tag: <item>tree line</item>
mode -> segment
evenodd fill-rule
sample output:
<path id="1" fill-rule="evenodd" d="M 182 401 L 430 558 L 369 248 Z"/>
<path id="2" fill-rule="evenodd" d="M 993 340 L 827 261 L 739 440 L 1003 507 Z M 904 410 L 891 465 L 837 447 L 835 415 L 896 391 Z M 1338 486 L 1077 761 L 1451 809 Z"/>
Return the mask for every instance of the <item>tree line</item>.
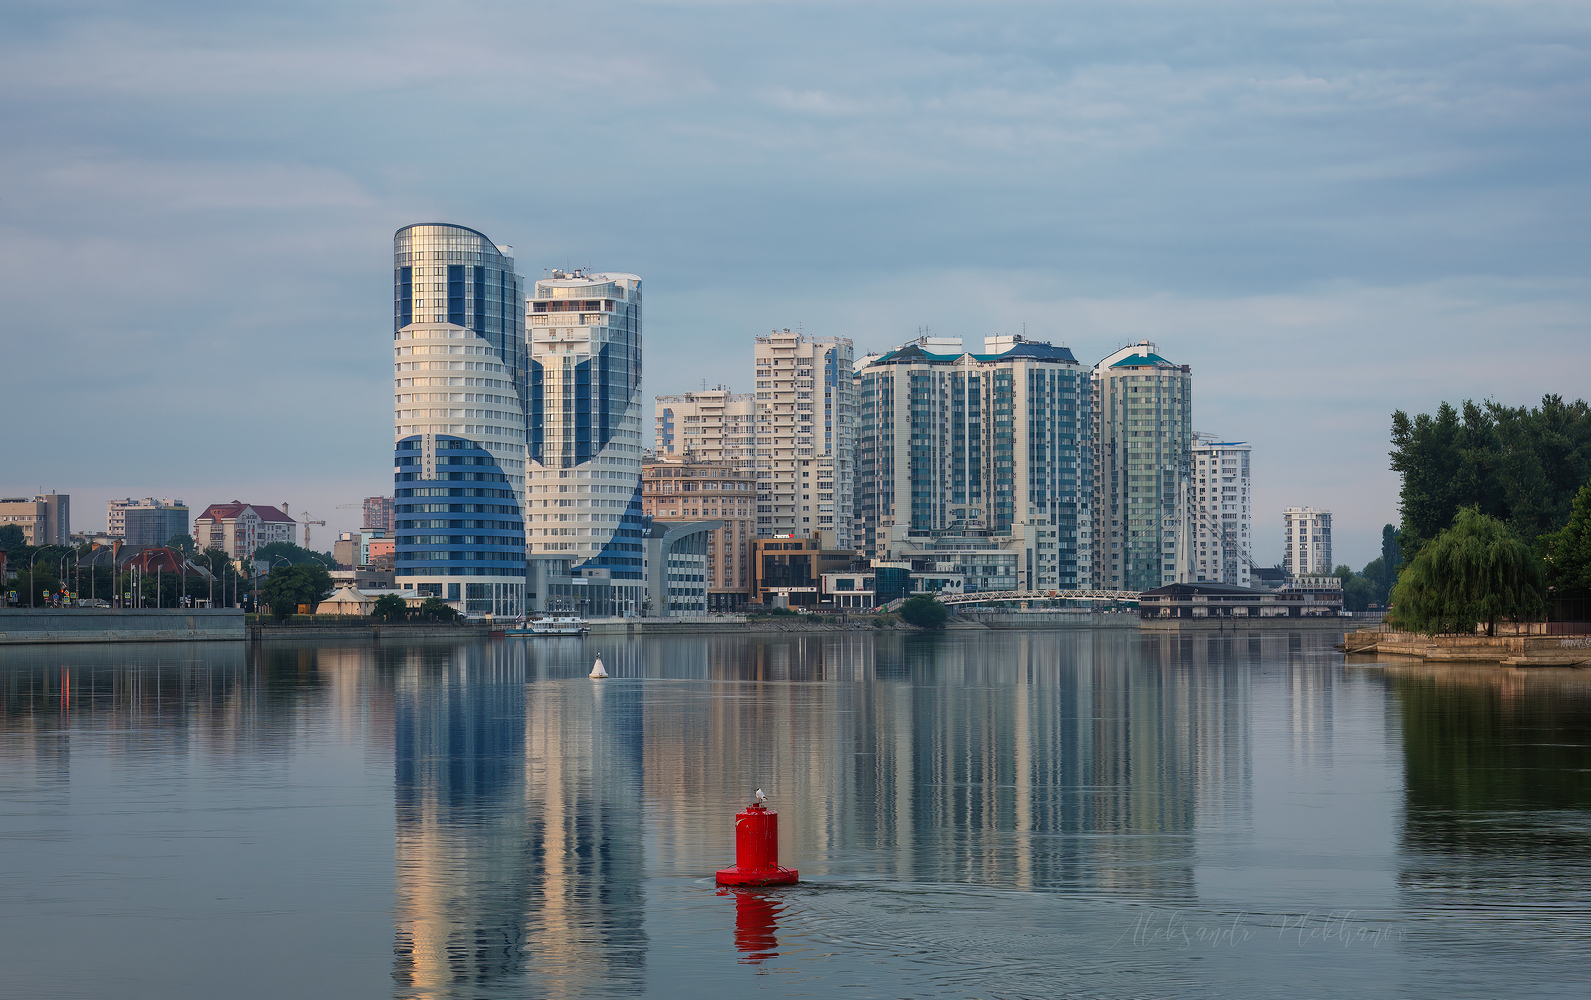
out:
<path id="1" fill-rule="evenodd" d="M 1500 620 L 1538 620 L 1547 613 L 1548 600 L 1591 593 L 1591 405 L 1547 394 L 1538 407 L 1509 407 L 1490 399 L 1480 404 L 1467 400 L 1457 409 L 1444 401 L 1434 414 L 1408 415 L 1400 409 L 1392 414 L 1391 465 L 1401 476 L 1399 545 L 1407 560 L 1391 594 L 1395 624 L 1424 633 L 1471 632 L 1483 623 L 1491 634 Z"/>

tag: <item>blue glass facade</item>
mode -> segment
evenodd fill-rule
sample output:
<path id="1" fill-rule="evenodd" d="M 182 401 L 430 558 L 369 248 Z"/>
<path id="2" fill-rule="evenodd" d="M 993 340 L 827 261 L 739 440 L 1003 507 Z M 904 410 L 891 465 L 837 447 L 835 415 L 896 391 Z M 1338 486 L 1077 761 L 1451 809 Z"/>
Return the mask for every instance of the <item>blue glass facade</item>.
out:
<path id="1" fill-rule="evenodd" d="M 532 558 L 549 560 L 558 567 L 554 576 L 641 582 L 646 577 L 640 470 L 643 424 L 641 394 L 641 280 L 633 274 L 554 271 L 550 277 L 537 281 L 527 305 L 527 326 L 532 355 L 527 376 L 528 539 Z"/>
<path id="2" fill-rule="evenodd" d="M 527 432 L 523 284 L 511 258 L 477 230 L 452 225 L 426 224 L 401 228 L 394 238 L 395 396 L 394 492 L 395 570 L 400 587 L 446 600 L 465 613 L 517 614 L 524 610 L 525 579 L 524 476 Z"/>

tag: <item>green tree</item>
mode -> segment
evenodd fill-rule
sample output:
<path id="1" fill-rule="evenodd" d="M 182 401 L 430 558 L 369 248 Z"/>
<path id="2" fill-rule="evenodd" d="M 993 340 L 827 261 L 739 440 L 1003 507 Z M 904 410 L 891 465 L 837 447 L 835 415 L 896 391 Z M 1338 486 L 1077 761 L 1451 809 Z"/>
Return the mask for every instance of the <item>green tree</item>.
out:
<path id="1" fill-rule="evenodd" d="M 376 600 L 371 612 L 373 617 L 388 622 L 401 622 L 407 617 L 408 611 L 407 604 L 403 598 L 395 594 L 385 594 Z"/>
<path id="2" fill-rule="evenodd" d="M 190 558 L 197 553 L 197 544 L 190 534 L 184 532 L 173 535 L 166 543 L 166 547 L 171 548 L 179 552 L 185 557 Z"/>
<path id="3" fill-rule="evenodd" d="M 948 609 L 931 595 L 921 594 L 907 599 L 900 609 L 901 619 L 907 623 L 921 628 L 934 629 L 942 628 L 949 615 Z"/>
<path id="4" fill-rule="evenodd" d="M 330 553 L 315 552 L 289 542 L 274 542 L 257 549 L 253 558 L 257 561 L 266 562 L 275 565 L 278 559 L 284 558 L 293 565 L 319 564 L 328 570 L 337 569 L 336 561 Z"/>
<path id="5" fill-rule="evenodd" d="M 429 597 L 422 604 L 418 611 L 419 616 L 425 620 L 441 622 L 452 622 L 459 618 L 459 613 L 445 601 L 438 597 Z"/>
<path id="6" fill-rule="evenodd" d="M 1335 574 L 1341 582 L 1343 591 L 1343 606 L 1345 610 L 1356 612 L 1365 612 L 1374 598 L 1375 584 L 1368 576 L 1354 573 L 1348 565 L 1339 565 L 1336 569 Z"/>
<path id="7" fill-rule="evenodd" d="M 25 533 L 19 525 L 13 524 L 0 525 L 0 551 L 10 551 L 24 546 L 26 537 Z"/>
<path id="8" fill-rule="evenodd" d="M 1556 395 L 1546 395 L 1538 408 L 1510 407 L 1491 400 L 1481 405 L 1468 400 L 1458 409 L 1444 402 L 1434 415 L 1409 416 L 1400 410 L 1393 413 L 1391 467 L 1403 477 L 1400 495 L 1402 526 L 1398 542 L 1408 558 L 1451 524 L 1459 508 L 1474 507 L 1479 513 L 1502 520 L 1527 543 L 1567 523 L 1575 491 L 1591 476 L 1591 406 L 1581 399 L 1569 404 Z M 1389 572 L 1395 572 L 1398 560 L 1388 558 Z"/>
<path id="9" fill-rule="evenodd" d="M 331 588 L 330 577 L 324 566 L 317 564 L 302 564 L 280 567 L 269 574 L 261 593 L 262 600 L 270 606 L 272 614 L 278 621 L 284 621 L 297 611 L 297 605 L 310 605 L 310 611 Z"/>
<path id="10" fill-rule="evenodd" d="M 1381 594 L 1379 603 L 1385 603 L 1396 580 L 1398 571 L 1403 561 L 1398 529 L 1389 523 L 1383 527 L 1382 542 L 1381 570 L 1378 578 Z"/>
<path id="11" fill-rule="evenodd" d="M 1491 636 L 1499 619 L 1527 620 L 1541 615 L 1545 609 L 1541 564 L 1529 547 L 1499 520 L 1471 508 L 1461 508 L 1455 517 L 1453 525 L 1428 542 L 1400 573 L 1393 595 L 1394 622 L 1401 628 L 1425 634 L 1471 633 L 1483 622 Z"/>
<path id="12" fill-rule="evenodd" d="M 1538 543 L 1538 551 L 1544 563 L 1546 584 L 1560 592 L 1591 592 L 1591 483 L 1586 483 L 1576 496 L 1568 523 L 1558 531 L 1542 536 Z"/>

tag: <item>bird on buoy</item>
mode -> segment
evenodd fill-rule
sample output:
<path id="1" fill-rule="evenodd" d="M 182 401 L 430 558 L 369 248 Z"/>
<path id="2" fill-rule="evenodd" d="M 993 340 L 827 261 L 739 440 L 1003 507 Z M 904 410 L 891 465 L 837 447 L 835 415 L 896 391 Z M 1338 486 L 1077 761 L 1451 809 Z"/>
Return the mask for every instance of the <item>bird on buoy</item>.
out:
<path id="1" fill-rule="evenodd" d="M 755 796 L 759 804 L 767 802 L 767 797 L 763 790 L 760 787 L 755 790 Z"/>
<path id="2" fill-rule="evenodd" d="M 605 679 L 609 676 L 605 669 L 600 656 L 598 656 L 589 675 L 590 679 Z"/>

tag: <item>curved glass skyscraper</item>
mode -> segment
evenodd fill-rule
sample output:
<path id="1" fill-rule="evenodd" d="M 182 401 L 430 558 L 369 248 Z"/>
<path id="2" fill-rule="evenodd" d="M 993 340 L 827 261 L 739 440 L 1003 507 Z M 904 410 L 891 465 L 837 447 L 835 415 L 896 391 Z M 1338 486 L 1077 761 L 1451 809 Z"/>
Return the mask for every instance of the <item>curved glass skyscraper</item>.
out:
<path id="1" fill-rule="evenodd" d="M 467 612 L 517 616 L 525 607 L 524 460 L 527 437 L 526 360 L 523 283 L 508 252 L 474 229 L 445 224 L 420 224 L 400 228 L 394 236 L 395 488 L 395 567 L 398 585 L 447 600 Z"/>
<path id="2" fill-rule="evenodd" d="M 644 576 L 640 466 L 644 415 L 641 395 L 641 280 L 635 274 L 556 271 L 536 282 L 526 310 L 531 354 L 528 378 L 528 464 L 530 553 L 554 580 L 567 577 L 585 585 L 573 588 L 550 582 L 541 598 L 584 603 L 596 613 L 623 613 L 625 606 L 640 608 Z"/>

